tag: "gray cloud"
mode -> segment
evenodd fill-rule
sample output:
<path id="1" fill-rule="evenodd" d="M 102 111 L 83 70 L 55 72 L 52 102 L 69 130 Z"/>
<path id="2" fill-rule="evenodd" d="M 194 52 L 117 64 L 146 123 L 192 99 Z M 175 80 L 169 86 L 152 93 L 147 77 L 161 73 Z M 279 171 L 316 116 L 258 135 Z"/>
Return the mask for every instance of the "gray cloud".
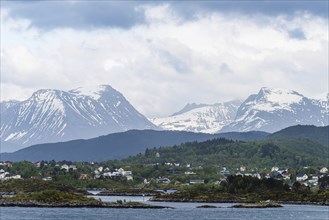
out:
<path id="1" fill-rule="evenodd" d="M 1 78 L 1 99 L 23 99 L 39 88 L 54 88 L 67 90 L 75 87 L 99 84 L 109 84 L 123 93 L 138 110 L 150 117 L 170 115 L 188 102 L 213 103 L 238 98 L 244 99 L 247 95 L 258 91 L 260 87 L 282 87 L 292 89 L 309 96 L 313 96 L 327 92 L 328 72 L 328 19 L 304 13 L 296 13 L 292 15 L 274 16 L 237 14 L 236 16 L 230 16 L 225 13 L 201 13 L 204 9 L 200 8 L 200 15 L 191 20 L 181 19 L 181 13 L 176 12 L 178 7 L 175 2 L 175 7 L 169 4 L 139 7 L 136 13 L 144 13 L 145 24 L 136 25 L 132 22 L 125 26 L 119 22 L 114 25 L 96 26 L 94 20 L 101 20 L 90 15 L 90 21 L 80 12 L 73 16 L 80 17 L 83 22 L 71 23 L 81 27 L 77 28 L 43 30 L 47 28 L 56 27 L 58 15 L 51 25 L 46 23 L 44 28 L 38 27 L 33 20 L 34 26 L 29 27 L 30 19 L 21 19 L 20 15 L 13 16 L 13 11 L 2 13 L 2 24 L 1 35 L 2 39 L 1 58 L 2 67 Z M 114 27 L 131 27 L 129 28 L 112 28 Z M 86 26 L 91 30 L 85 31 Z M 100 15 L 95 12 L 95 17 Z M 34 2 L 26 5 L 38 3 Z"/>
<path id="2" fill-rule="evenodd" d="M 81 29 L 86 29 L 98 27 L 112 27 L 129 28 L 139 23 L 144 23 L 144 14 L 134 9 L 138 6 L 138 2 L 124 1 L 47 1 L 15 1 L 13 2 L 4 2 L 3 5 L 9 9 L 10 13 L 13 18 L 25 18 L 31 20 L 33 26 L 45 29 L 50 29 L 60 27 L 65 27 Z"/>
<path id="3" fill-rule="evenodd" d="M 304 1 L 219 1 L 87 1 L 79 0 L 77 1 L 6 1 L 2 3 L 5 8 L 9 8 L 12 18 L 25 18 L 30 20 L 33 26 L 44 29 L 50 29 L 60 27 L 66 27 L 78 29 L 84 29 L 109 27 L 130 28 L 135 25 L 145 23 L 145 18 L 142 10 L 135 10 L 142 5 L 153 5 L 170 4 L 173 9 L 183 18 L 188 20 L 195 19 L 197 15 L 201 13 L 218 12 L 239 13 L 252 15 L 257 14 L 274 15 L 283 14 L 290 15 L 298 11 L 306 11 L 319 16 L 328 17 L 328 1 L 314 1 L 310 2 Z"/>
<path id="4" fill-rule="evenodd" d="M 197 13 L 202 11 L 207 13 L 210 12 L 233 12 L 253 15 L 256 13 L 274 16 L 281 14 L 292 14 L 298 11 L 305 11 L 319 16 L 328 17 L 328 1 L 296 1 L 298 0 L 283 1 L 277 0 L 279 1 L 250 1 L 246 0 L 244 1 L 192 1 L 194 2 L 186 1 L 177 1 L 172 3 L 175 9 L 187 17 L 193 16 Z"/>

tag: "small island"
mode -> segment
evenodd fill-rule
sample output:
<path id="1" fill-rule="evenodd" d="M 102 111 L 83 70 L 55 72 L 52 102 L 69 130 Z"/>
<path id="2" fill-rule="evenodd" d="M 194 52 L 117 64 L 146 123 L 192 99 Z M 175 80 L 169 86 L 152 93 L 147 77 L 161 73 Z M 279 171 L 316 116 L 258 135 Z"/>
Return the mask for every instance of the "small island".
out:
<path id="1" fill-rule="evenodd" d="M 200 206 L 195 207 L 198 208 L 221 208 L 216 206 L 210 205 L 202 205 Z"/>
<path id="2" fill-rule="evenodd" d="M 172 207 L 159 206 L 155 206 L 137 202 L 128 202 L 120 200 L 116 202 L 103 202 L 99 200 L 81 195 L 53 190 L 44 190 L 44 191 L 27 194 L 20 194 L 15 196 L 9 197 L 0 197 L 0 206 L 11 207 L 33 207 L 56 208 L 62 207 L 65 208 L 126 208 L 130 208 L 153 209 L 171 208 Z"/>
<path id="3" fill-rule="evenodd" d="M 237 204 L 232 206 L 232 208 L 278 208 L 283 207 L 283 206 L 277 203 L 270 201 L 260 201 L 262 202 L 250 203 L 243 203 Z"/>

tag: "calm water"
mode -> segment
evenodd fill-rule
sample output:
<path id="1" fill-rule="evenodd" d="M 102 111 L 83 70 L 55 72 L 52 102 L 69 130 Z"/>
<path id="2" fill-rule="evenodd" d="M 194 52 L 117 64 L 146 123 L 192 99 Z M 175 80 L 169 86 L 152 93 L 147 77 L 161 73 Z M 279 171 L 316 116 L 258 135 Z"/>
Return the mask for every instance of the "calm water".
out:
<path id="1" fill-rule="evenodd" d="M 286 205 L 282 208 L 256 209 L 233 209 L 228 207 L 233 204 L 211 204 L 222 208 L 212 209 L 198 209 L 195 207 L 206 203 L 161 203 L 145 201 L 150 197 L 145 197 L 144 202 L 148 204 L 162 205 L 174 207 L 176 209 L 148 210 L 150 209 L 113 209 L 91 208 L 24 208 L 8 207 L 0 208 L 0 220 L 10 220 L 14 219 L 21 220 L 46 220 L 51 219 L 56 220 L 71 219 L 84 219 L 88 220 L 117 219 L 129 220 L 133 219 L 150 220 L 177 220 L 181 219 L 186 220 L 196 220 L 205 219 L 209 220 L 218 219 L 226 219 L 230 220 L 245 219 L 254 219 L 271 220 L 284 219 L 305 220 L 303 219 L 325 220 L 329 220 L 329 207 L 320 206 L 296 205 Z M 119 199 L 129 201 L 143 201 L 143 197 L 101 197 L 103 201 L 115 201 Z"/>

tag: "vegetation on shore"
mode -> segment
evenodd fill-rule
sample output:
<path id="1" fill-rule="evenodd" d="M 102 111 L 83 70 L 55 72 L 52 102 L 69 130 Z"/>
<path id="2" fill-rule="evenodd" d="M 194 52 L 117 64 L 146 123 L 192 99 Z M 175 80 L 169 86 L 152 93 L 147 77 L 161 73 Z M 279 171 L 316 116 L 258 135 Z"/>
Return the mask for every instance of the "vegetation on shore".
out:
<path id="1" fill-rule="evenodd" d="M 106 161 L 98 163 L 91 162 L 51 161 L 41 161 L 34 163 L 24 161 L 12 163 L 1 163 L 0 170 L 1 174 L 0 195 L 15 194 L 18 201 L 25 201 L 30 200 L 40 202 L 48 192 L 55 197 L 47 196 L 51 201 L 72 202 L 85 198 L 75 196 L 87 194 L 87 189 L 96 189 L 104 192 L 100 195 L 158 195 L 153 199 L 161 201 L 191 201 L 224 202 L 229 201 L 238 202 L 251 201 L 255 202 L 267 200 L 279 201 L 312 202 L 319 204 L 328 204 L 329 198 L 329 179 L 327 165 L 328 147 L 310 139 L 281 137 L 274 139 L 247 142 L 228 140 L 222 138 L 199 143 L 193 142 L 182 144 L 178 146 L 147 149 L 144 154 L 140 154 L 122 160 Z M 175 189 L 178 193 L 159 195 L 159 190 Z M 298 174 L 307 177 L 301 181 L 296 178 Z M 11 175 L 18 175 L 18 179 L 10 179 Z"/>
<path id="2" fill-rule="evenodd" d="M 100 201 L 93 198 L 91 198 L 81 195 L 65 192 L 53 190 L 42 190 L 44 191 L 29 193 L 21 193 L 16 195 L 12 197 L 5 197 L 6 200 L 9 201 L 27 202 L 32 201 L 39 202 L 47 204 L 58 203 L 69 203 L 73 204 L 80 203 L 89 204 L 93 204 L 95 205 L 100 204 Z"/>
<path id="3" fill-rule="evenodd" d="M 225 202 L 229 201 L 234 202 L 242 202 L 246 201 L 251 202 L 258 202 L 266 200 L 288 202 L 295 202 L 325 204 L 329 205 L 329 190 L 320 190 L 312 191 L 306 188 L 301 188 L 296 184 L 291 190 L 288 185 L 279 180 L 269 179 L 260 179 L 252 177 L 233 176 L 229 176 L 226 182 L 221 185 L 207 184 L 197 184 L 181 188 L 178 193 L 155 196 L 153 200 L 158 201 L 195 201 L 218 202 Z"/>
<path id="4" fill-rule="evenodd" d="M 168 208 L 170 207 L 159 206 L 155 206 L 137 202 L 128 202 L 120 200 L 113 202 L 103 202 L 94 198 L 81 195 L 53 190 L 46 190 L 39 192 L 19 194 L 11 197 L 0 197 L 0 206 L 11 206 L 34 207 L 87 207 L 110 208 Z"/>
<path id="5" fill-rule="evenodd" d="M 327 157 L 329 153 L 328 147 L 312 140 L 301 138 L 282 138 L 259 141 L 252 141 L 248 142 L 228 140 L 221 138 L 202 142 L 189 142 L 176 146 L 155 148 L 146 150 L 144 155 L 140 154 L 120 161 L 119 165 L 130 164 L 137 165 L 155 163 L 175 162 L 176 163 L 191 163 L 195 165 L 202 166 L 220 165 L 229 168 L 236 167 L 237 164 L 244 164 L 250 167 L 259 168 L 276 166 L 283 167 L 299 168 L 305 166 L 323 166 L 327 165 Z"/>

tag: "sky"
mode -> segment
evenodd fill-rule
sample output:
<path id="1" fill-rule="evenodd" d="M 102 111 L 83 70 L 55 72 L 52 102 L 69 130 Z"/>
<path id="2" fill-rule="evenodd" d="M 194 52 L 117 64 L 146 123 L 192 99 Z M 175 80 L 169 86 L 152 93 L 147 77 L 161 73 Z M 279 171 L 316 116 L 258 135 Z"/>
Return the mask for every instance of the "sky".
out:
<path id="1" fill-rule="evenodd" d="M 30 97 L 35 90 L 47 88 L 68 90 L 82 86 L 108 84 L 122 93 L 134 107 L 149 118 L 166 116 L 178 111 L 188 103 L 217 103 L 237 99 L 243 100 L 251 94 L 257 93 L 261 87 L 285 88 L 297 91 L 306 96 L 314 98 L 324 97 L 328 92 L 328 9 L 328 1 L 132 1 L 79 1 L 75 0 L 41 1 L 1 1 L 1 101 L 13 99 L 24 100 Z"/>

